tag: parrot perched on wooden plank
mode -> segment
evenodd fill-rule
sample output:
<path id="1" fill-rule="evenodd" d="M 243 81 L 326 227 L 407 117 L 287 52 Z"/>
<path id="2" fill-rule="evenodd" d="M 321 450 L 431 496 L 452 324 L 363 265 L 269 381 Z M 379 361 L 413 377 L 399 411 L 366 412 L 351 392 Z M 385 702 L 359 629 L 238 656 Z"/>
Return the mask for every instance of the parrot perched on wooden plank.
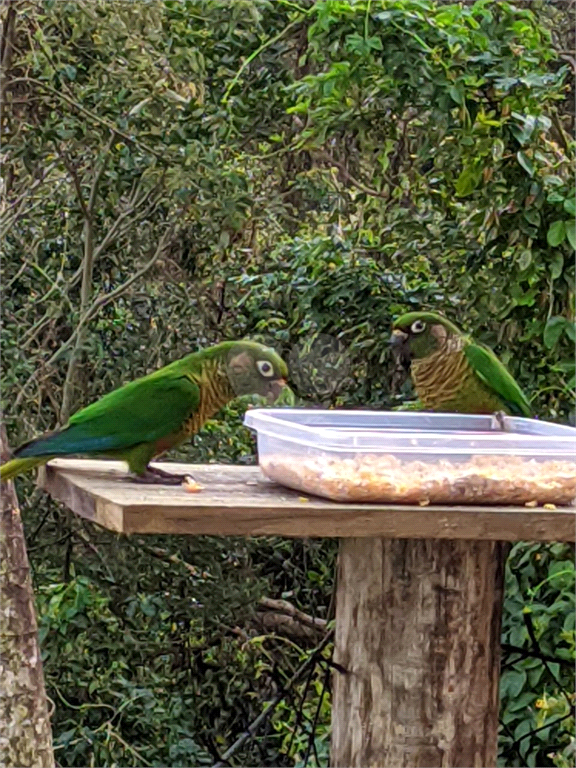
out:
<path id="1" fill-rule="evenodd" d="M 413 383 L 419 398 L 427 410 L 447 412 L 482 414 L 504 412 L 511 415 L 531 417 L 531 408 L 528 400 L 514 379 L 490 349 L 474 341 L 443 316 L 432 312 L 411 312 L 401 316 L 394 322 L 390 343 L 402 353 L 409 356 Z"/>
<path id="2" fill-rule="evenodd" d="M 78 454 L 124 459 L 137 482 L 179 484 L 183 478 L 148 466 L 151 460 L 197 433 L 204 423 L 233 398 L 248 394 L 259 394 L 273 403 L 286 387 L 287 366 L 275 351 L 255 342 L 240 341 L 221 343 L 185 357 L 113 391 L 73 415 L 61 430 L 45 434 L 17 448 L 12 459 L 0 467 L 0 480 L 5 481 L 57 457 Z"/>

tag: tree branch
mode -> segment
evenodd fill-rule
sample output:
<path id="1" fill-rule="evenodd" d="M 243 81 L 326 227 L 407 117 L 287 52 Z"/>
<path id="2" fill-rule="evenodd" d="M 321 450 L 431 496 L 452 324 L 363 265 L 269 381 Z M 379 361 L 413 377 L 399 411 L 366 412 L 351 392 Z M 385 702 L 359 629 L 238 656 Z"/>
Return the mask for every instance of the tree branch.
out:
<path id="1" fill-rule="evenodd" d="M 154 210 L 162 196 L 161 191 L 148 206 L 135 215 L 134 212 L 138 206 L 144 204 L 154 191 L 158 190 L 161 184 L 157 184 L 137 201 L 124 210 L 115 220 L 104 236 L 104 237 L 94 251 L 93 261 L 96 263 L 103 252 L 117 237 L 121 237 L 131 227 L 136 223 L 147 217 Z M 71 287 L 75 286 L 82 275 L 82 264 L 71 278 L 69 283 Z M 120 225 L 127 219 L 129 219 L 127 226 L 122 228 Z"/>
<path id="2" fill-rule="evenodd" d="M 501 649 L 506 652 L 520 655 L 521 658 L 537 658 L 544 662 L 556 663 L 562 666 L 566 666 L 573 670 L 574 666 L 573 663 L 566 659 L 550 657 L 540 653 L 538 649 L 530 650 L 524 649 L 520 647 L 504 643 L 500 647 Z M 520 659 L 513 660 L 502 665 L 501 669 L 504 670 L 517 664 Z"/>
<path id="3" fill-rule="evenodd" d="M 0 228 L 4 237 L 18 219 L 25 205 L 28 198 L 33 191 L 47 181 L 50 173 L 57 165 L 55 162 L 46 167 L 40 178 L 34 181 L 28 186 L 24 190 L 17 199 L 8 205 L 6 201 L 6 209 L 4 209 L 5 200 L 2 200 L 2 210 L 0 214 Z M 27 209 L 27 214 L 44 203 L 40 201 L 33 206 Z"/>
<path id="4" fill-rule="evenodd" d="M 103 157 L 99 170 L 95 174 L 89 196 L 88 205 L 88 212 L 91 217 L 93 216 L 94 208 L 100 182 L 108 161 L 112 145 L 116 137 L 116 131 L 112 129 L 109 140 L 104 148 Z"/>
<path id="5" fill-rule="evenodd" d="M 301 611 L 289 602 L 285 600 L 268 598 L 264 596 L 260 598 L 259 605 L 272 611 L 292 617 L 298 622 L 316 630 L 325 631 L 327 623 L 325 619 L 313 617 Z"/>
<path id="6" fill-rule="evenodd" d="M 79 178 L 73 165 L 62 148 L 56 146 L 56 149 L 71 177 L 75 188 L 76 194 L 84 219 L 89 218 L 89 214 L 84 198 Z"/>
<path id="7" fill-rule="evenodd" d="M 104 307 L 124 293 L 131 285 L 142 277 L 151 269 L 162 253 L 170 236 L 171 236 L 175 225 L 173 223 L 162 237 L 152 257 L 141 269 L 136 272 L 126 281 L 112 292 L 99 296 L 87 311 L 80 319 L 76 328 L 66 342 L 43 364 L 43 368 L 50 366 L 60 358 L 75 342 L 79 334 L 87 323 Z M 37 379 L 40 369 L 37 369 L 28 379 L 21 389 L 13 407 L 17 408 L 20 405 L 29 386 Z"/>
<path id="8" fill-rule="evenodd" d="M 301 679 L 310 666 L 317 662 L 322 651 L 329 643 L 333 638 L 334 630 L 330 630 L 325 636 L 317 647 L 312 651 L 308 657 L 298 668 L 291 677 L 280 689 L 276 695 L 260 714 L 236 740 L 226 752 L 222 756 L 219 762 L 213 765 L 212 768 L 224 768 L 229 759 L 241 748 L 246 741 L 254 736 L 258 729 L 272 714 L 278 704 L 285 696 L 289 689 Z"/>
<path id="9" fill-rule="evenodd" d="M 6 76 L 11 67 L 13 57 L 15 49 L 16 29 L 16 11 L 15 2 L 9 4 L 5 20 L 3 24 L 3 29 L 1 42 L 0 61 L 1 76 L 2 84 L 0 101 L 4 104 L 4 97 L 6 89 L 10 85 L 10 81 Z"/>
<path id="10" fill-rule="evenodd" d="M 82 271 L 82 281 L 80 295 L 80 315 L 85 313 L 91 298 L 93 286 L 93 270 L 95 258 L 94 239 L 94 210 L 100 181 L 108 162 L 110 152 L 116 133 L 112 131 L 104 150 L 100 167 L 94 174 L 87 206 L 84 202 L 79 180 L 72 165 L 70 163 L 70 171 L 73 177 L 84 217 L 83 239 L 84 243 L 84 255 L 81 267 Z M 62 392 L 62 403 L 60 411 L 60 423 L 67 422 L 71 410 L 75 376 L 84 338 L 84 331 L 78 334 L 71 354 Z M 63 156 L 66 162 L 65 153 Z"/>
<path id="11" fill-rule="evenodd" d="M 370 196 L 381 198 L 388 200 L 390 197 L 390 193 L 385 193 L 367 186 L 366 184 L 355 179 L 349 172 L 345 165 L 335 159 L 328 153 L 321 152 L 318 155 L 320 159 L 324 160 L 337 167 L 344 175 L 348 182 L 361 191 Z"/>
<path id="12" fill-rule="evenodd" d="M 312 10 L 312 7 L 302 13 L 302 15 L 288 24 L 287 26 L 274 36 L 263 43 L 245 59 L 228 86 L 221 100 L 222 104 L 226 105 L 229 100 L 229 96 L 232 90 L 238 82 L 243 72 L 257 56 L 267 48 L 280 40 L 285 34 L 303 21 Z"/>
<path id="13" fill-rule="evenodd" d="M 88 117 L 95 122 L 105 127 L 114 132 L 128 142 L 137 146 L 161 160 L 166 159 L 163 153 L 150 147 L 135 137 L 128 134 L 120 130 L 117 126 L 93 112 L 87 109 L 69 96 L 61 91 L 55 89 L 43 82 L 34 78 L 26 77 L 18 77 L 9 82 L 11 86 L 19 82 L 31 83 L 54 95 L 63 100 L 82 114 Z"/>

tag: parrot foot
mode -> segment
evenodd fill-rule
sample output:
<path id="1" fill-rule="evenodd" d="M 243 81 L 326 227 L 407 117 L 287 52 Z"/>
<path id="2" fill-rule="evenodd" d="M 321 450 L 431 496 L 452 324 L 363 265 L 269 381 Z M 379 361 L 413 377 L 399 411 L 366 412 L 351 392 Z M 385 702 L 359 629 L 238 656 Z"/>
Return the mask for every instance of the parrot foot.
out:
<path id="1" fill-rule="evenodd" d="M 131 479 L 132 482 L 146 484 L 169 485 L 180 485 L 191 475 L 184 475 L 167 472 L 158 468 L 151 467 L 147 467 L 144 473 Z"/>
<path id="2" fill-rule="evenodd" d="M 497 421 L 502 431 L 507 431 L 507 428 L 505 423 L 505 419 L 507 415 L 504 411 L 498 411 L 493 413 L 493 415 Z"/>

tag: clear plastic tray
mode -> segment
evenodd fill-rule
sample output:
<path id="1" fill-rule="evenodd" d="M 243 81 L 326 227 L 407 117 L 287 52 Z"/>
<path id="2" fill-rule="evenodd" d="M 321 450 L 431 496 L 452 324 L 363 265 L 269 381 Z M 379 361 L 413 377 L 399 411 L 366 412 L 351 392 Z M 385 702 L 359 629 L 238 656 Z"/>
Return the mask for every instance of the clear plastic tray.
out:
<path id="1" fill-rule="evenodd" d="M 504 417 L 503 424 L 493 415 L 466 415 L 441 413 L 290 409 L 252 409 L 246 413 L 244 423 L 257 432 L 259 464 L 269 478 L 291 488 L 338 501 L 392 502 L 410 504 L 569 505 L 576 499 L 576 428 L 523 418 Z"/>

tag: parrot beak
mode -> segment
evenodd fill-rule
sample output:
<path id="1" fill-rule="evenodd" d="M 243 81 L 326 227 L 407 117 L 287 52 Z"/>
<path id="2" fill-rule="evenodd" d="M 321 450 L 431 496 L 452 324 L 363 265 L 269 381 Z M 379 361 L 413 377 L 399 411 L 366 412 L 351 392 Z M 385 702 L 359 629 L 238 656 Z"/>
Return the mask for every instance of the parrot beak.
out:
<path id="1" fill-rule="evenodd" d="M 389 340 L 390 345 L 396 348 L 402 346 L 407 340 L 409 338 L 408 334 L 398 329 L 394 329 Z"/>
<path id="2" fill-rule="evenodd" d="M 274 404 L 278 398 L 279 398 L 287 384 L 285 380 L 281 378 L 270 382 L 269 391 L 266 397 L 269 404 Z"/>

